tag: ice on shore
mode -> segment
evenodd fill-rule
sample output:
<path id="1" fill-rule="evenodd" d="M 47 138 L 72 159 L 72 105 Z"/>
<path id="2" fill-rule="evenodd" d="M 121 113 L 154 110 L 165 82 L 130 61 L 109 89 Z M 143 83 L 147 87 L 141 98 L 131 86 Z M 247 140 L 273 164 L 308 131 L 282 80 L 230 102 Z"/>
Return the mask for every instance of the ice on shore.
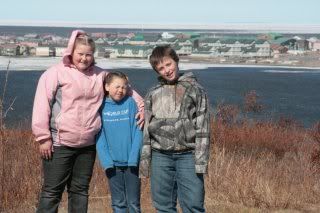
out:
<path id="1" fill-rule="evenodd" d="M 0 57 L 0 70 L 6 70 L 9 62 L 10 60 L 9 69 L 12 71 L 22 71 L 33 70 L 31 71 L 40 70 L 45 70 L 49 67 L 57 63 L 62 59 L 53 57 L 49 58 L 41 57 Z"/>
<path id="2" fill-rule="evenodd" d="M 22 71 L 33 70 L 31 71 L 40 70 L 45 70 L 49 67 L 61 61 L 61 57 L 0 57 L 0 70 L 6 70 L 10 59 L 10 70 L 17 71 Z M 97 65 L 105 69 L 152 69 L 147 59 L 113 59 L 99 58 L 96 59 Z M 200 69 L 207 69 L 211 64 L 195 63 L 185 63 L 181 62 L 179 66 L 181 70 Z"/>
<path id="3" fill-rule="evenodd" d="M 9 70 L 13 71 L 43 71 L 55 64 L 61 62 L 61 57 L 8 57 L 0 56 L 0 71 L 5 71 L 7 68 L 9 60 L 10 62 Z M 180 70 L 200 70 L 207 69 L 210 67 L 259 67 L 266 68 L 265 72 L 289 72 L 293 73 L 296 72 L 301 72 L 297 69 L 305 69 L 312 70 L 313 73 L 316 70 L 320 72 L 320 68 L 301 67 L 283 66 L 277 66 L 275 69 L 275 66 L 258 65 L 234 64 L 217 64 L 205 62 L 184 60 L 181 60 L 179 63 Z M 101 58 L 97 58 L 96 61 L 98 66 L 108 70 L 109 69 L 152 69 L 147 59 L 117 59 Z M 286 68 L 291 70 L 282 70 Z M 301 71 L 302 72 L 306 71 Z"/>
<path id="4" fill-rule="evenodd" d="M 306 70 L 281 70 L 271 69 L 267 69 L 269 70 L 265 70 L 262 72 L 271 73 L 320 73 L 320 70 L 312 70 L 314 69 L 310 70 L 312 69 Z"/>

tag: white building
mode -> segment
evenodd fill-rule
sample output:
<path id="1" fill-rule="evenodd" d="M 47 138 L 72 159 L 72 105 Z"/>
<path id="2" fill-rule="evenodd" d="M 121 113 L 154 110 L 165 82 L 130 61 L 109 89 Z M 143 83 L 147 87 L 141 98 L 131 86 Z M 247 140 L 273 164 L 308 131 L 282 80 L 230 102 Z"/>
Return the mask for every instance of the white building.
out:
<path id="1" fill-rule="evenodd" d="M 66 48 L 67 47 L 55 47 L 55 56 L 60 57 L 62 57 L 64 52 L 65 52 Z"/>
<path id="2" fill-rule="evenodd" d="M 112 51 L 110 54 L 110 58 L 148 58 L 152 51 L 152 47 L 150 46 L 142 46 L 124 45 L 123 46 L 117 45 L 119 46 L 114 46 L 112 47 Z"/>
<path id="3" fill-rule="evenodd" d="M 53 50 L 49 47 L 35 47 L 36 50 L 35 53 L 36 56 L 45 56 L 43 57 L 53 56 L 54 54 L 53 55 Z"/>
<path id="4" fill-rule="evenodd" d="M 175 37 L 173 34 L 169 34 L 168 32 L 163 32 L 161 35 L 162 38 L 165 39 L 169 39 Z"/>

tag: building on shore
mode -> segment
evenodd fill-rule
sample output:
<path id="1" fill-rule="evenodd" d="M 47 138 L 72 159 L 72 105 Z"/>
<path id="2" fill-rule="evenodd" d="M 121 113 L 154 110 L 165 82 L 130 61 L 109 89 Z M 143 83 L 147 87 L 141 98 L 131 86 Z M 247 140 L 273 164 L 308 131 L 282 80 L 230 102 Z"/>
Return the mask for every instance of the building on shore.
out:
<path id="1" fill-rule="evenodd" d="M 312 51 L 320 51 L 320 39 L 319 39 L 315 37 L 310 37 L 312 38 L 308 39 L 308 48 Z"/>
<path id="2" fill-rule="evenodd" d="M 178 55 L 183 56 L 187 56 L 192 54 L 192 45 L 175 45 L 177 46 L 173 46 L 173 47 Z"/>
<path id="3" fill-rule="evenodd" d="M 55 47 L 55 56 L 58 57 L 62 57 L 64 53 L 67 48 L 65 47 Z"/>
<path id="4" fill-rule="evenodd" d="M 220 57 L 220 56 L 229 58 L 234 57 L 242 57 L 246 58 L 251 57 L 271 57 L 271 46 L 269 42 L 265 40 L 243 39 L 232 39 L 210 38 L 200 39 L 195 41 L 195 46 L 198 46 L 193 51 L 191 56 L 202 57 L 208 56 L 209 57 Z"/>
<path id="5" fill-rule="evenodd" d="M 183 32 L 166 32 L 162 33 L 156 32 L 143 32 L 106 33 L 103 32 L 91 33 L 94 38 L 96 45 L 95 57 L 132 58 L 148 58 L 155 46 L 164 45 L 171 45 L 176 51 L 178 55 L 217 60 L 224 58 L 228 60 L 233 58 L 236 59 L 243 58 L 247 60 L 258 58 L 266 58 L 277 57 L 283 54 L 293 54 L 298 55 L 307 53 L 309 51 L 320 51 L 320 39 L 313 37 L 307 39 L 303 36 L 291 36 L 271 33 L 258 35 L 239 35 L 205 33 Z M 32 33 L 21 36 L 16 36 L 0 35 L 0 55 L 10 55 L 41 56 L 45 57 L 54 56 L 62 56 L 68 42 L 68 38 L 62 37 L 52 34 L 48 34 L 40 35 Z"/>
<path id="6" fill-rule="evenodd" d="M 52 56 L 56 55 L 54 53 L 54 49 L 50 47 L 35 47 L 35 56 L 46 57 Z"/>
<path id="7" fill-rule="evenodd" d="M 0 51 L 1 55 L 6 56 L 16 56 L 20 54 L 20 46 L 16 44 L 3 44 L 1 45 L 0 46 Z"/>
<path id="8" fill-rule="evenodd" d="M 144 46 L 126 45 L 116 45 L 111 48 L 110 58 L 148 58 L 152 51 L 153 47 L 151 46 Z"/>

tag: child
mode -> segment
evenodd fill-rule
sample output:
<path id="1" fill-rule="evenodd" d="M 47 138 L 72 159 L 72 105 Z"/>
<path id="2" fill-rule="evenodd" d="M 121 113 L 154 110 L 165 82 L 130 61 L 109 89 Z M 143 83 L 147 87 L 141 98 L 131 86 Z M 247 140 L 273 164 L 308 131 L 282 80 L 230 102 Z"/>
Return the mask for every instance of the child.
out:
<path id="1" fill-rule="evenodd" d="M 130 213 L 141 212 L 140 207 L 140 180 L 138 176 L 138 165 L 142 140 L 142 132 L 136 124 L 135 113 L 136 115 L 137 109 L 136 104 L 132 98 L 132 97 L 127 96 L 128 80 L 127 76 L 120 72 L 111 72 L 105 78 L 105 82 L 106 98 L 102 110 L 102 128 L 97 140 L 97 152 L 101 165 L 105 171 L 109 182 L 109 186 L 111 193 L 113 211 L 117 213 L 122 212 L 127 212 L 128 209 Z"/>
<path id="2" fill-rule="evenodd" d="M 169 46 L 158 46 L 153 51 L 150 57 L 150 63 L 153 68 L 159 75 L 159 84 L 155 87 L 150 89 L 145 99 L 145 121 L 142 151 L 140 165 L 140 177 L 149 177 L 149 166 L 151 163 L 151 188 L 153 203 L 158 212 L 176 212 L 177 196 L 181 208 L 184 213 L 188 213 L 205 212 L 204 205 L 204 183 L 203 174 L 207 172 L 208 159 L 209 155 L 209 123 L 208 102 L 207 97 L 203 89 L 197 82 L 192 73 L 179 74 L 178 64 L 179 59 L 175 51 Z"/>
<path id="3" fill-rule="evenodd" d="M 37 212 L 57 212 L 62 194 L 66 185 L 68 190 L 68 212 L 87 212 L 88 202 L 88 191 L 96 155 L 95 140 L 96 134 L 100 131 L 101 121 L 99 110 L 104 97 L 103 82 L 106 72 L 95 65 L 94 58 L 95 45 L 93 40 L 82 31 L 77 30 L 72 32 L 69 42 L 61 63 L 55 65 L 42 74 L 39 80 L 34 102 L 32 122 L 32 128 L 35 139 L 39 144 L 40 153 L 43 159 L 43 167 L 44 181 Z M 143 101 L 139 95 L 133 93 L 134 98 L 138 101 L 139 108 L 143 110 Z M 143 116 L 139 117 L 143 120 Z"/>

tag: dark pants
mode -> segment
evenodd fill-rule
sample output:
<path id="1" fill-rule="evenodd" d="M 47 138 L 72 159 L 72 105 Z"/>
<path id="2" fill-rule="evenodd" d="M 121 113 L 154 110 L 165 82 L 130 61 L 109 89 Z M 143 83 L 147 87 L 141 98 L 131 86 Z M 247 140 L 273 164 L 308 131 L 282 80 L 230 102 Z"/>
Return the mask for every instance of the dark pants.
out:
<path id="1" fill-rule="evenodd" d="M 95 145 L 86 147 L 80 148 L 73 148 L 64 146 L 58 147 L 54 147 L 54 151 L 51 160 L 43 160 L 44 181 L 37 213 L 52 213 L 57 212 L 62 195 L 66 185 L 67 185 L 68 197 L 68 213 L 78 213 L 87 212 L 88 206 L 88 194 L 89 186 L 92 175 L 96 153 Z"/>
<path id="2" fill-rule="evenodd" d="M 111 191 L 112 207 L 114 213 L 127 213 L 127 209 L 131 213 L 141 213 L 140 206 L 140 184 L 141 186 L 140 180 L 138 176 L 138 167 L 117 167 L 115 168 L 106 170 L 106 174 L 108 178 L 110 191 Z"/>
<path id="3" fill-rule="evenodd" d="M 204 205 L 204 197 L 205 193 L 204 188 L 204 183 L 203 174 L 195 174 L 195 167 L 194 156 L 192 152 L 184 153 L 161 153 L 156 151 L 152 151 L 151 172 L 151 187 L 153 203 L 154 207 L 156 208 L 158 213 L 177 213 L 177 197 L 183 213 L 196 213 L 205 212 Z"/>

